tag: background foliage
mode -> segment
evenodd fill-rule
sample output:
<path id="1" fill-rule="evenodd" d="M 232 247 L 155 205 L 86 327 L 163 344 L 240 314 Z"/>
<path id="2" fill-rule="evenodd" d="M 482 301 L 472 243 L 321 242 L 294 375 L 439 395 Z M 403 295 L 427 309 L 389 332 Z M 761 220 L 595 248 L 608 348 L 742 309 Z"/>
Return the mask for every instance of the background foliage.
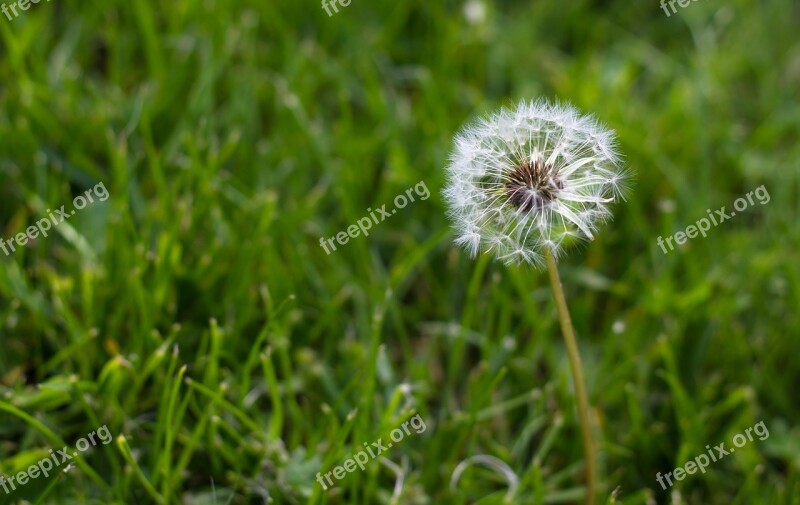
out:
<path id="1" fill-rule="evenodd" d="M 155 1 L 40 2 L 14 20 L 0 19 L 0 237 L 7 239 L 100 181 L 112 195 L 0 263 L 0 473 L 11 475 L 105 424 L 118 439 L 83 455 L 81 467 L 30 483 L 0 503 L 286 503 L 377 504 L 500 503 L 509 489 L 501 475 L 484 467 L 469 467 L 453 490 L 449 480 L 459 462 L 484 453 L 505 460 L 520 479 L 512 503 L 573 503 L 581 498 L 581 447 L 567 364 L 544 273 L 469 258 L 454 249 L 439 192 L 452 136 L 467 119 L 519 99 L 543 96 L 568 100 L 618 131 L 627 164 L 636 172 L 636 188 L 597 240 L 564 259 L 562 266 L 601 431 L 605 497 L 617 488 L 618 503 L 791 504 L 800 494 L 800 409 L 795 388 L 800 380 L 798 218 L 800 43 L 797 36 L 798 3 L 787 0 L 700 0 L 668 18 L 656 3 L 601 0 L 462 2 L 358 0 L 329 18 L 316 1 Z M 428 429 L 399 443 L 386 457 L 403 468 L 402 496 L 392 498 L 396 472 L 377 461 L 325 493 L 315 481 L 362 445 L 387 434 L 417 411 Z M 763 419 L 771 435 L 663 492 L 654 479 Z M 433 193 L 327 256 L 318 244 L 421 180 Z M 665 256 L 655 238 L 672 234 L 763 184 L 772 197 Z M 485 6 L 485 17 L 466 16 L 476 6 Z"/>

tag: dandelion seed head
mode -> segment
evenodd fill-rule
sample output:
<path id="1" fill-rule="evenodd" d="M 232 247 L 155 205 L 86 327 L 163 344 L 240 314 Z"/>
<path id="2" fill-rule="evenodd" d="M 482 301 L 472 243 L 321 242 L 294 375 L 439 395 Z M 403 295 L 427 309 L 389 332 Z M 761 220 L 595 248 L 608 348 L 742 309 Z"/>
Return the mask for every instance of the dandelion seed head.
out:
<path id="1" fill-rule="evenodd" d="M 449 215 L 457 232 L 455 242 L 473 256 L 482 251 L 510 264 L 542 264 L 546 249 L 558 257 L 567 246 L 583 240 L 592 240 L 600 225 L 612 217 L 608 205 L 622 197 L 627 189 L 627 174 L 621 163 L 614 132 L 607 129 L 590 116 L 582 115 L 571 105 L 538 100 L 519 103 L 515 109 L 503 109 L 489 117 L 464 127 L 456 137 L 447 170 L 448 181 L 444 193 Z"/>

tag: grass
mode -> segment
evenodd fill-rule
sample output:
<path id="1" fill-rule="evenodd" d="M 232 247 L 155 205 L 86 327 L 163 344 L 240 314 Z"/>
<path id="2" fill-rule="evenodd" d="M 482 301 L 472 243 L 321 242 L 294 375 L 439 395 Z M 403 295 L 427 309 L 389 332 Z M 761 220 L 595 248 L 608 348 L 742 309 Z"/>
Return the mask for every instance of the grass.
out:
<path id="1" fill-rule="evenodd" d="M 568 100 L 618 131 L 627 164 L 636 172 L 636 188 L 595 242 L 573 252 L 560 266 L 587 373 L 590 401 L 599 424 L 603 500 L 616 503 L 795 504 L 800 493 L 800 406 L 796 403 L 800 364 L 798 189 L 800 49 L 797 38 L 798 5 L 788 0 L 695 2 L 668 19 L 656 2 L 510 1 L 487 4 L 486 19 L 469 24 L 456 2 L 356 1 L 330 18 L 316 2 L 228 0 L 156 2 L 111 0 L 95 3 L 62 0 L 37 4 L 12 21 L 0 16 L 0 237 L 8 239 L 101 181 L 111 198 L 91 205 L 0 263 L 0 473 L 11 476 L 106 424 L 116 440 L 86 450 L 70 470 L 35 479 L 0 503 L 275 503 L 300 504 L 579 503 L 582 499 L 582 452 L 573 391 L 545 271 L 503 267 L 485 256 L 473 261 L 454 248 L 439 192 L 452 136 L 467 119 L 522 98 L 545 96 Z M 363 445 L 382 438 L 418 412 L 428 427 L 385 453 L 397 468 L 374 461 L 325 492 L 315 481 Z M 665 256 L 655 238 L 673 234 L 763 184 L 771 198 Z M 771 433 L 664 492 L 654 479 L 763 420 Z M 319 244 L 422 180 L 432 193 L 327 256 Z M 483 454 L 504 461 L 519 481 L 511 497 L 502 471 L 473 463 L 449 486 L 458 463 Z M 402 496 L 392 497 L 400 470 Z"/>

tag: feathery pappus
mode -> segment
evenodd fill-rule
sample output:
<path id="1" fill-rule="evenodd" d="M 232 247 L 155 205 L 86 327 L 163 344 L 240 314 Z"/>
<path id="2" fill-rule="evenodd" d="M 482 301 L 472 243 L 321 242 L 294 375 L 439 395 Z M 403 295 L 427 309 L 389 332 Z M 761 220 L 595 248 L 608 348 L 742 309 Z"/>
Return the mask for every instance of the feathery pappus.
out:
<path id="1" fill-rule="evenodd" d="M 480 251 L 493 254 L 505 263 L 542 265 L 546 247 L 557 257 L 568 244 L 582 240 L 592 240 L 599 225 L 611 218 L 610 203 L 623 196 L 626 188 L 627 173 L 620 160 L 615 133 L 590 116 L 583 115 L 571 105 L 540 101 L 520 102 L 515 109 L 503 109 L 489 117 L 465 126 L 457 136 L 447 169 L 448 180 L 444 192 L 449 216 L 457 231 L 456 243 L 474 256 Z"/>

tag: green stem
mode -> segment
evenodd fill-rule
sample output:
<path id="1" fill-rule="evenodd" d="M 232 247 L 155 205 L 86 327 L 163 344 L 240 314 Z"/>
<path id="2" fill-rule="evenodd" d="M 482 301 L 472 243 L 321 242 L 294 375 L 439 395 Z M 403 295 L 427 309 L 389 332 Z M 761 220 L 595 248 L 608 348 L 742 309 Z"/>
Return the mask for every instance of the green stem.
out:
<path id="1" fill-rule="evenodd" d="M 586 390 L 582 363 L 569 311 L 558 271 L 557 263 L 552 252 L 548 249 L 546 253 L 546 257 L 551 286 L 556 304 L 561 328 L 570 364 L 578 406 L 584 454 L 586 463 L 587 505 L 594 505 L 596 494 L 596 469 L 588 398 Z"/>

